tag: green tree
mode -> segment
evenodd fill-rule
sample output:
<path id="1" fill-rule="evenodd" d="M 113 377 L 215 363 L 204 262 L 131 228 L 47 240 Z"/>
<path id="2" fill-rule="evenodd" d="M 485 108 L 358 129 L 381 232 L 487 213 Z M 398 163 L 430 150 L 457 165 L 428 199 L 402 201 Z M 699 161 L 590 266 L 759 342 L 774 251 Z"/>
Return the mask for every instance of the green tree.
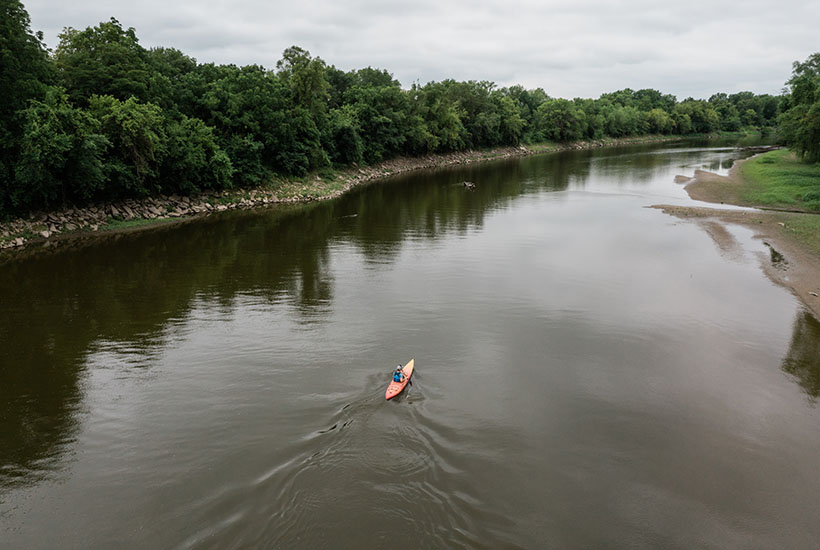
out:
<path id="1" fill-rule="evenodd" d="M 503 91 L 497 91 L 491 96 L 496 106 L 500 121 L 499 126 L 500 137 L 501 143 L 509 145 L 518 145 L 522 138 L 526 122 L 522 115 L 520 107 L 517 103 Z"/>
<path id="2" fill-rule="evenodd" d="M 160 171 L 163 192 L 176 192 L 186 194 L 196 193 L 208 189 L 222 189 L 232 186 L 233 166 L 227 154 L 217 143 L 212 129 L 198 119 L 182 116 L 180 120 L 170 120 L 165 129 L 167 137 L 167 154 L 163 157 Z"/>
<path id="3" fill-rule="evenodd" d="M 547 139 L 564 142 L 578 140 L 584 136 L 585 132 L 586 119 L 584 111 L 577 109 L 573 102 L 565 99 L 553 99 L 543 102 L 538 108 L 536 114 L 536 125 L 539 129 L 541 134 Z"/>
<path id="4" fill-rule="evenodd" d="M 310 169 L 326 165 L 328 160 L 320 142 L 320 132 L 306 107 L 293 104 L 290 88 L 283 79 L 259 66 L 236 67 L 232 66 L 206 67 L 201 70 L 206 74 L 197 76 L 203 92 L 193 100 L 195 116 L 215 129 L 220 146 L 227 152 L 235 170 L 235 181 L 237 185 L 260 184 L 271 170 L 286 175 L 303 175 Z"/>
<path id="5" fill-rule="evenodd" d="M 133 97 L 123 101 L 111 96 L 94 96 L 90 97 L 89 112 L 100 122 L 100 131 L 112 145 L 104 167 L 108 183 L 104 192 L 108 198 L 117 198 L 149 195 L 160 191 L 159 168 L 167 152 L 167 137 L 164 129 L 165 121 L 160 108 L 152 104 L 140 103 Z"/>
<path id="6" fill-rule="evenodd" d="M 327 69 L 325 62 L 319 58 L 312 58 L 309 52 L 296 46 L 291 46 L 283 52 L 282 59 L 277 62 L 278 76 L 285 81 L 292 92 L 295 104 L 308 110 L 312 116 L 317 118 L 323 116 L 326 111 L 327 103 L 329 99 L 329 84 L 326 77 Z"/>
<path id="7" fill-rule="evenodd" d="M 689 98 L 675 106 L 675 111 L 681 115 L 687 115 L 691 124 L 691 132 L 698 133 L 710 133 L 719 130 L 720 126 L 720 117 L 712 106 L 706 101 Z"/>
<path id="8" fill-rule="evenodd" d="M 535 127 L 535 114 L 540 104 L 550 98 L 543 89 L 527 90 L 518 85 L 510 87 L 507 91 L 507 95 L 515 102 L 519 115 L 523 122 L 521 141 L 528 143 L 544 140 L 543 136 L 539 136 Z"/>
<path id="9" fill-rule="evenodd" d="M 44 99 L 49 83 L 53 82 L 54 72 L 43 43 L 41 33 L 32 34 L 29 16 L 21 2 L 17 0 L 0 0 L 0 217 L 11 209 L 9 194 L 13 185 L 13 168 L 17 160 L 20 142 L 26 117 L 22 113 L 31 99 Z"/>
<path id="10" fill-rule="evenodd" d="M 779 120 L 779 130 L 784 141 L 804 159 L 810 162 L 820 162 L 820 52 L 810 55 L 805 62 L 794 62 L 792 76 L 787 83 L 789 93 L 784 102 L 784 111 Z"/>
<path id="11" fill-rule="evenodd" d="M 190 81 L 187 77 L 193 73 L 197 67 L 196 60 L 173 48 L 152 48 L 146 52 L 146 61 L 150 71 L 147 93 L 147 101 L 159 106 L 165 111 L 189 114 L 191 103 L 190 95 L 192 90 L 188 89 Z"/>
<path id="12" fill-rule="evenodd" d="M 73 103 L 79 106 L 87 106 L 92 95 L 109 95 L 123 101 L 133 96 L 142 101 L 147 101 L 151 70 L 148 62 L 148 52 L 139 44 L 134 28 L 124 29 L 114 17 L 111 20 L 81 31 L 68 27 L 59 35 L 60 41 L 55 53 L 55 60 L 61 84 L 66 88 Z"/>
<path id="13" fill-rule="evenodd" d="M 426 133 L 429 137 L 428 142 L 428 151 L 437 152 L 447 152 L 460 150 L 467 146 L 468 133 L 461 120 L 461 115 L 457 103 L 450 98 L 448 91 L 451 81 L 431 82 L 422 87 L 414 85 L 411 90 L 411 98 L 414 115 L 423 120 Z"/>
<path id="14" fill-rule="evenodd" d="M 42 101 L 32 100 L 29 107 L 24 112 L 25 120 L 24 131 L 20 147 L 20 155 L 15 168 L 16 183 L 11 194 L 12 203 L 20 210 L 54 207 L 74 199 L 87 200 L 95 195 L 105 184 L 104 159 L 110 144 L 109 140 L 99 133 L 99 122 L 86 112 L 70 106 L 65 92 L 58 88 L 50 88 Z"/>
<path id="15" fill-rule="evenodd" d="M 630 106 L 622 106 L 616 105 L 606 110 L 604 114 L 605 118 L 605 130 L 606 134 L 614 137 L 620 137 L 638 135 L 646 133 L 648 125 L 645 117 L 637 108 Z"/>
<path id="16" fill-rule="evenodd" d="M 340 108 L 331 110 L 329 117 L 329 126 L 328 153 L 332 162 L 339 165 L 358 163 L 363 160 L 363 145 L 359 130 L 359 125 L 355 111 L 351 105 L 345 105 Z"/>
<path id="17" fill-rule="evenodd" d="M 652 108 L 647 114 L 648 130 L 650 133 L 663 134 L 667 134 L 672 132 L 674 128 L 674 123 L 672 117 L 664 110 L 660 108 Z"/>

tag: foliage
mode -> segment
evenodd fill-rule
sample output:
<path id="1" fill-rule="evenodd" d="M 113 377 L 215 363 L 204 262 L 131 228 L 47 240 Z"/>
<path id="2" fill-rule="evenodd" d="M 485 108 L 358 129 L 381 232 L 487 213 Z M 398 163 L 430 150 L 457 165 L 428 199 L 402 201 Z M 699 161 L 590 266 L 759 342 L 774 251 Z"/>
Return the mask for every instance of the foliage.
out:
<path id="1" fill-rule="evenodd" d="M 0 217 L 13 208 L 10 202 L 10 195 L 14 190 L 14 166 L 19 155 L 19 144 L 22 134 L 25 117 L 22 113 L 30 100 L 43 98 L 49 85 L 53 80 L 53 68 L 49 61 L 46 50 L 42 42 L 42 33 L 32 34 L 28 14 L 19 0 L 0 0 L 0 99 L 0 162 Z"/>
<path id="2" fill-rule="evenodd" d="M 820 52 L 812 54 L 804 63 L 795 62 L 791 79 L 787 82 L 790 93 L 784 101 L 784 111 L 780 118 L 780 133 L 785 142 L 797 152 L 801 157 L 810 162 L 820 162 Z"/>
<path id="3" fill-rule="evenodd" d="M 107 179 L 106 194 L 111 197 L 143 196 L 162 191 L 159 182 L 159 168 L 167 152 L 167 138 L 164 127 L 161 109 L 153 104 L 140 103 L 133 97 L 123 101 L 111 96 L 91 96 L 89 104 L 89 113 L 100 123 L 100 131 L 108 140 L 112 146 L 103 168 Z"/>
<path id="4" fill-rule="evenodd" d="M 229 156 L 217 143 L 212 129 L 199 119 L 183 116 L 179 121 L 173 120 L 166 127 L 167 143 L 167 153 L 160 168 L 164 180 L 163 191 L 186 194 L 192 194 L 208 189 L 224 189 L 232 186 L 233 167 Z"/>
<path id="5" fill-rule="evenodd" d="M 583 110 L 577 109 L 574 103 L 565 99 L 553 99 L 542 102 L 536 112 L 536 125 L 545 129 L 540 133 L 545 139 L 559 141 L 572 141 L 581 139 L 585 133 L 586 127 L 586 116 Z"/>
<path id="6" fill-rule="evenodd" d="M 52 58 L 30 27 L 28 15 L 19 0 L 0 0 L 0 61 L 0 97 L 0 216 L 21 215 L 32 209 L 162 193 L 190 193 L 269 183 L 277 176 L 301 176 L 333 166 L 376 162 L 400 155 L 418 155 L 550 141 L 565 142 L 647 134 L 680 134 L 743 130 L 766 131 L 779 119 L 783 136 L 807 159 L 817 158 L 819 117 L 818 54 L 795 66 L 786 98 L 743 92 L 713 95 L 708 101 L 689 98 L 682 101 L 654 89 L 621 89 L 593 99 L 553 99 L 543 89 L 497 88 L 493 82 L 443 80 L 403 89 L 388 71 L 371 67 L 344 72 L 297 46 L 288 47 L 272 71 L 258 65 L 242 66 L 201 63 L 174 48 L 140 46 L 136 31 L 113 18 L 82 30 L 66 27 Z"/>
<path id="7" fill-rule="evenodd" d="M 61 84 L 66 88 L 72 101 L 79 106 L 87 106 L 92 95 L 109 95 L 124 101 L 133 96 L 143 101 L 147 99 L 150 74 L 147 51 L 140 46 L 134 28 L 124 29 L 114 17 L 107 22 L 103 22 L 98 25 L 81 31 L 68 27 L 60 35 L 60 42 L 55 53 L 55 63 Z"/>
<path id="8" fill-rule="evenodd" d="M 65 92 L 59 88 L 50 88 L 42 102 L 33 100 L 25 112 L 25 124 L 15 171 L 16 183 L 10 194 L 11 203 L 18 207 L 54 207 L 70 198 L 80 200 L 91 198 L 105 183 L 104 157 L 111 142 L 99 132 L 100 123 L 86 111 L 74 108 L 69 104 Z"/>

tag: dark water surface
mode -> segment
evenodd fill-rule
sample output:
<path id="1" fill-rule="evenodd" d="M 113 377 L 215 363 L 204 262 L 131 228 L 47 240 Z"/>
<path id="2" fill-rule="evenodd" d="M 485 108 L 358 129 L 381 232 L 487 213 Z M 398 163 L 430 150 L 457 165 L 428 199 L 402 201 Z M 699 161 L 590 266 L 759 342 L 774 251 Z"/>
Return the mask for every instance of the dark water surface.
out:
<path id="1" fill-rule="evenodd" d="M 717 228 L 676 220 L 646 205 L 691 203 L 673 177 L 702 168 L 725 172 L 739 153 L 729 148 L 681 144 L 548 155 L 392 178 L 329 203 L 210 217 L 175 227 L 97 239 L 0 267 L 0 548 L 809 548 L 820 539 L 820 411 L 820 326 L 787 291 L 770 283 L 758 265 L 774 255 L 744 227 Z M 382 398 L 392 367 L 413 357 L 417 368 L 410 391 L 389 403 Z M 463 189 L 462 180 L 476 182 L 475 192 Z"/>

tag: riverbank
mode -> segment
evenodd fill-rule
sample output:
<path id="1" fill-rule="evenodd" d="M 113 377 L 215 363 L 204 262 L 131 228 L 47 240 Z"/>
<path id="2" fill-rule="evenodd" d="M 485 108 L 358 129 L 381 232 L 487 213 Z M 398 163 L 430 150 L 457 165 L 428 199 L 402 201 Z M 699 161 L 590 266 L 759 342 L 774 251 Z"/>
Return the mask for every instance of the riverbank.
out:
<path id="1" fill-rule="evenodd" d="M 761 266 L 772 281 L 788 289 L 800 299 L 816 318 L 820 320 L 820 215 L 793 204 L 788 207 L 779 199 L 774 199 L 768 204 L 761 204 L 749 197 L 761 197 L 761 182 L 750 180 L 748 162 L 759 163 L 759 155 L 745 161 L 737 161 L 726 176 L 698 170 L 692 178 L 679 177 L 675 180 L 686 184 L 686 190 L 692 199 L 712 203 L 756 207 L 756 210 L 722 210 L 710 208 L 661 205 L 652 206 L 681 219 L 693 221 L 703 227 L 722 251 L 730 251 L 737 246 L 730 232 L 726 231 L 726 225 L 740 225 L 751 229 L 757 238 L 763 241 L 768 247 L 770 252 L 768 256 L 761 258 Z M 777 151 L 778 155 L 788 154 Z"/>
<path id="2" fill-rule="evenodd" d="M 204 193 L 191 197 L 172 195 L 97 204 L 80 208 L 74 207 L 52 212 L 36 212 L 25 218 L 19 218 L 0 225 L 0 250 L 12 255 L 17 250 L 34 246 L 52 246 L 63 240 L 83 236 L 121 231 L 133 231 L 229 210 L 268 207 L 272 205 L 315 201 L 335 198 L 356 187 L 387 177 L 416 170 L 443 167 L 567 150 L 578 150 L 639 143 L 653 143 L 677 140 L 681 136 L 641 136 L 643 137 L 576 142 L 567 144 L 550 143 L 476 151 L 393 159 L 371 166 L 362 167 L 354 166 L 335 171 L 329 170 L 312 174 L 306 178 L 274 179 L 265 186 L 212 193 Z"/>

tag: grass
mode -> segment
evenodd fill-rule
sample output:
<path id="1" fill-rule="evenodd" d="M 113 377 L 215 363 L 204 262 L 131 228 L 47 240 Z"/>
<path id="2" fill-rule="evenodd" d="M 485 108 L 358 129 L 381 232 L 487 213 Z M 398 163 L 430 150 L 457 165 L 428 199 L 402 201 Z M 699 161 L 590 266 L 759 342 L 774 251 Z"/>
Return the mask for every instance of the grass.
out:
<path id="1" fill-rule="evenodd" d="M 794 153 L 784 149 L 770 152 L 747 160 L 741 165 L 740 170 L 744 180 L 748 183 L 741 192 L 742 198 L 752 204 L 764 206 L 801 210 L 809 212 L 820 212 L 820 164 L 812 164 L 801 162 Z"/>
<path id="2" fill-rule="evenodd" d="M 111 218 L 109 217 L 105 223 L 99 226 L 99 231 L 117 231 L 150 225 L 158 225 L 175 221 L 173 218 L 147 219 L 139 218 L 140 219 L 123 220 Z"/>
<path id="3" fill-rule="evenodd" d="M 783 232 L 788 236 L 794 239 L 820 257 L 820 215 L 812 214 L 796 214 L 792 213 L 788 214 L 778 214 L 780 222 L 784 227 Z"/>

